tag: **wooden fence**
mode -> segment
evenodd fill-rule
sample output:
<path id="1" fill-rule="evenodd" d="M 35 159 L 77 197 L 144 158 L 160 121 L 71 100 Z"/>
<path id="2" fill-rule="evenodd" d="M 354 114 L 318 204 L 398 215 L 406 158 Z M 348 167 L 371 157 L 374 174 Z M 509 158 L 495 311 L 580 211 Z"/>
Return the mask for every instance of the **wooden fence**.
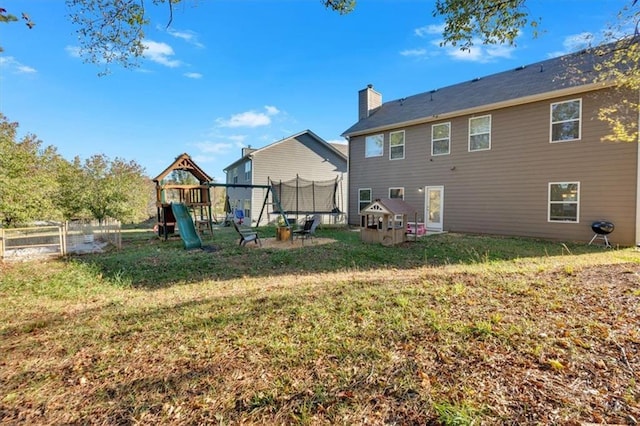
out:
<path id="1" fill-rule="evenodd" d="M 108 219 L 101 222 L 95 221 L 77 221 L 67 222 L 57 225 L 38 226 L 34 227 L 0 229 L 0 261 L 17 260 L 24 260 L 34 258 L 59 257 L 72 253 L 78 254 L 99 252 L 109 244 L 120 249 L 122 244 L 121 235 L 121 225 L 119 221 Z"/>

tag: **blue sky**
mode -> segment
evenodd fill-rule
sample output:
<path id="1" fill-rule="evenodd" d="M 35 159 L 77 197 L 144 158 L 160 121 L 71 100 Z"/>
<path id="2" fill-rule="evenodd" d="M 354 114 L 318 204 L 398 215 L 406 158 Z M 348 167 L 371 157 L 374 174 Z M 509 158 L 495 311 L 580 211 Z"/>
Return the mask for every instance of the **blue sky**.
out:
<path id="1" fill-rule="evenodd" d="M 175 8 L 172 25 L 167 28 L 169 16 L 166 8 L 145 2 L 153 22 L 146 32 L 147 51 L 137 70 L 112 66 L 110 76 L 98 77 L 101 67 L 84 63 L 77 55 L 78 43 L 63 0 L 2 0 L 2 7 L 17 15 L 25 10 L 36 24 L 31 31 L 21 22 L 0 26 L 0 45 L 6 50 L 0 54 L 0 111 L 11 121 L 20 122 L 20 133 L 34 133 L 47 145 L 54 145 L 65 158 L 86 157 L 100 153 L 138 162 L 153 178 L 182 153 L 189 153 L 208 174 L 224 182 L 224 168 L 239 158 L 243 146 L 261 147 L 308 128 L 329 142 L 345 142 L 340 134 L 357 121 L 357 92 L 371 82 L 386 102 L 560 55 L 597 43 L 622 6 L 631 0 L 527 0 L 527 6 L 532 18 L 542 18 L 540 34 L 535 39 L 528 28 L 520 35 L 516 47 L 477 46 L 470 52 L 438 47 L 442 19 L 432 16 L 433 0 L 360 0 L 355 11 L 345 17 L 324 8 L 319 0 L 186 0 Z"/>

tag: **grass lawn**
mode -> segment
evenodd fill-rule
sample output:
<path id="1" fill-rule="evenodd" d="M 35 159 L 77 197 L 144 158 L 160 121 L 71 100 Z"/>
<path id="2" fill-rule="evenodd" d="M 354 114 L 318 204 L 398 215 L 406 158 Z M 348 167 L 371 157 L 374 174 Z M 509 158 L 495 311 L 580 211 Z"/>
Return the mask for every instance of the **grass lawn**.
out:
<path id="1" fill-rule="evenodd" d="M 320 228 L 317 236 L 336 241 L 290 249 L 238 247 L 235 232 L 225 227 L 204 241 L 215 251 L 184 250 L 180 239 L 161 241 L 148 230 L 123 231 L 123 250 L 53 261 L 0 264 L 0 424 L 393 424 L 397 425 L 534 424 L 635 424 L 640 421 L 640 253 L 632 249 L 608 250 L 592 246 L 525 239 L 441 234 L 392 248 L 362 243 L 356 231 Z M 260 235 L 275 236 L 275 228 L 266 228 Z"/>

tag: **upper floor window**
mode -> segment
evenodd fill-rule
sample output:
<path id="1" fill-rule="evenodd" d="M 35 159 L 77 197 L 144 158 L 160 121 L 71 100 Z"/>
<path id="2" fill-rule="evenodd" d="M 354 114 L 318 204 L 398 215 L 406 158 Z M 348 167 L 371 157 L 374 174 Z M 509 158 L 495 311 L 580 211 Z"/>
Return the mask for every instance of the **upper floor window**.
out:
<path id="1" fill-rule="evenodd" d="M 431 154 L 435 156 L 436 155 L 445 155 L 450 154 L 450 123 L 432 124 L 431 147 Z"/>
<path id="2" fill-rule="evenodd" d="M 372 197 L 372 193 L 370 188 L 366 188 L 368 189 L 359 189 L 359 196 L 358 194 L 359 200 L 359 211 L 361 211 L 367 206 L 371 203 Z"/>
<path id="3" fill-rule="evenodd" d="M 232 182 L 233 184 L 237 184 L 238 182 L 238 169 L 236 168 L 234 168 L 232 172 Z"/>
<path id="4" fill-rule="evenodd" d="M 246 161 L 244 164 L 245 181 L 250 182 L 251 180 L 252 161 Z"/>
<path id="5" fill-rule="evenodd" d="M 549 183 L 549 198 L 548 221 L 553 222 L 573 222 L 577 223 L 579 220 L 579 182 L 555 182 Z"/>
<path id="6" fill-rule="evenodd" d="M 491 116 L 489 115 L 478 117 L 473 117 L 469 119 L 469 151 L 489 150 L 491 147 Z"/>
<path id="7" fill-rule="evenodd" d="M 382 156 L 383 154 L 384 137 L 383 134 L 378 134 L 376 135 L 372 135 L 365 138 L 365 158 L 371 157 L 375 157 Z"/>
<path id="8" fill-rule="evenodd" d="M 391 160 L 398 159 L 404 159 L 405 155 L 405 131 L 397 131 L 395 132 L 390 132 L 389 137 L 389 142 L 390 146 L 389 151 L 389 157 Z"/>
<path id="9" fill-rule="evenodd" d="M 404 199 L 404 188 L 400 187 L 396 188 L 389 188 L 389 198 L 397 198 L 405 200 Z"/>
<path id="10" fill-rule="evenodd" d="M 551 142 L 563 142 L 581 139 L 581 98 L 573 100 L 555 103 L 551 103 Z"/>

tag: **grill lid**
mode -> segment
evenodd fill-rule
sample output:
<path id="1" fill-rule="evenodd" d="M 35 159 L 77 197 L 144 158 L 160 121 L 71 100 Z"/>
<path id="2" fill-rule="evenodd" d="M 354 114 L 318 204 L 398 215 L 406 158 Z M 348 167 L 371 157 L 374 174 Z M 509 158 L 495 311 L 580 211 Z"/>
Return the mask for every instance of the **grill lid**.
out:
<path id="1" fill-rule="evenodd" d="M 596 221 L 592 223 L 591 227 L 593 231 L 597 234 L 604 235 L 610 234 L 615 228 L 614 224 L 611 222 L 603 220 L 599 220 L 601 221 Z"/>

